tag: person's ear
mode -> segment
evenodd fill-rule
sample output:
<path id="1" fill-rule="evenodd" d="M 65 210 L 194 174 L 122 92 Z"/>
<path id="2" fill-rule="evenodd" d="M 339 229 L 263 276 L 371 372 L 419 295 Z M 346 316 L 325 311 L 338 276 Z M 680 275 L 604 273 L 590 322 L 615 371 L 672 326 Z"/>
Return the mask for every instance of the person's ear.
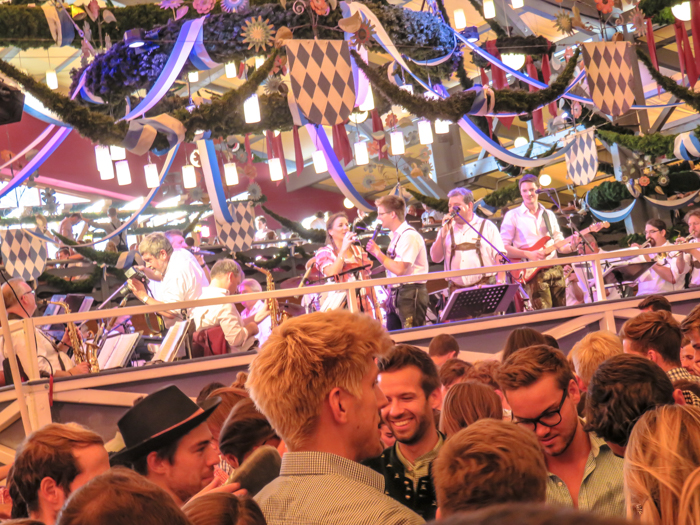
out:
<path id="1" fill-rule="evenodd" d="M 332 389 L 328 397 L 328 402 L 331 414 L 336 423 L 343 424 L 348 422 L 348 408 L 350 401 L 349 396 L 340 388 L 337 387 Z"/>
<path id="2" fill-rule="evenodd" d="M 572 379 L 569 383 L 568 388 L 568 394 L 576 406 L 579 402 L 581 397 L 579 387 L 576 380 Z"/>
<path id="3" fill-rule="evenodd" d="M 442 518 L 442 513 L 440 507 L 437 507 L 436 512 L 435 520 L 441 520 Z"/>
<path id="4" fill-rule="evenodd" d="M 686 405 L 687 404 L 685 398 L 681 389 L 675 389 L 673 392 L 673 397 L 675 404 L 682 406 Z"/>
<path id="5" fill-rule="evenodd" d="M 659 356 L 656 351 L 652 350 L 648 350 L 647 353 L 647 358 L 658 365 L 659 363 Z"/>
<path id="6" fill-rule="evenodd" d="M 224 454 L 224 458 L 227 463 L 234 469 L 239 468 L 240 465 L 237 458 L 232 454 Z"/>
<path id="7" fill-rule="evenodd" d="M 441 408 L 443 399 L 442 394 L 442 389 L 440 387 L 433 389 L 433 391 L 428 397 L 429 406 L 434 410 L 438 410 Z"/>
<path id="8" fill-rule="evenodd" d="M 63 489 L 57 484 L 55 480 L 49 477 L 45 477 L 41 481 L 38 494 L 40 504 L 57 512 L 61 509 L 66 499 L 66 495 Z"/>
<path id="9" fill-rule="evenodd" d="M 154 451 L 148 454 L 147 459 L 148 474 L 164 475 L 169 471 L 170 463 L 166 458 L 162 458 L 158 456 L 157 452 Z"/>

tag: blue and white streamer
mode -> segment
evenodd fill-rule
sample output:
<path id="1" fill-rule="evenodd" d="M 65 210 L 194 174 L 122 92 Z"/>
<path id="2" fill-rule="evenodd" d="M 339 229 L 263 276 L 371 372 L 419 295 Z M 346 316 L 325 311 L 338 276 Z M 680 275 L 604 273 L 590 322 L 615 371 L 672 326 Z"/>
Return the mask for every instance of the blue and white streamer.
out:
<path id="1" fill-rule="evenodd" d="M 209 70 L 219 65 L 220 64 L 211 59 L 204 45 L 203 38 L 203 24 L 200 29 L 189 57 L 191 63 L 199 70 Z"/>
<path id="2" fill-rule="evenodd" d="M 676 136 L 674 143 L 674 156 L 679 159 L 688 160 L 692 160 L 700 158 L 700 141 L 693 130 L 690 132 L 682 133 Z"/>
<path id="3" fill-rule="evenodd" d="M 638 200 L 635 200 L 625 208 L 621 210 L 613 212 L 605 212 L 596 210 L 591 207 L 588 202 L 588 196 L 590 192 L 586 193 L 585 201 L 587 206 L 591 213 L 600 221 L 606 221 L 611 223 L 623 221 L 630 215 Z"/>
<path id="4" fill-rule="evenodd" d="M 54 113 L 49 110 L 37 99 L 29 93 L 25 93 L 24 106 L 24 112 L 41 121 L 55 126 L 70 127 L 59 119 L 60 118 Z"/>
<path id="5" fill-rule="evenodd" d="M 684 207 L 690 205 L 697 197 L 699 193 L 700 195 L 700 190 L 698 190 L 689 195 L 689 196 L 674 200 L 663 200 L 655 199 L 650 197 L 644 196 L 645 199 L 652 204 L 660 208 L 668 210 L 676 210 Z"/>
<path id="6" fill-rule="evenodd" d="M 230 224 L 234 222 L 234 218 L 231 216 L 226 197 L 216 154 L 215 146 L 212 140 L 207 140 L 203 139 L 196 142 L 198 150 L 205 182 L 215 219 L 220 224 L 228 223 Z"/>

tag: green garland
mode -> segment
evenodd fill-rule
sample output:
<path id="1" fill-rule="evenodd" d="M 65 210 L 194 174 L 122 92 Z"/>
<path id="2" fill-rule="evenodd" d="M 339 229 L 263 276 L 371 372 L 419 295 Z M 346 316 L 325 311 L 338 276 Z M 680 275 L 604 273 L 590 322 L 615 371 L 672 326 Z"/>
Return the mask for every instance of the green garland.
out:
<path id="1" fill-rule="evenodd" d="M 506 35 L 497 37 L 496 46 L 500 54 L 509 53 L 519 53 L 530 56 L 539 57 L 547 56 L 551 58 L 556 46 L 543 36 L 509 36 Z M 485 69 L 491 67 L 492 64 L 477 54 L 472 52 L 472 56 L 474 65 Z M 486 44 L 482 44 L 481 49 L 486 51 Z"/>
<path id="2" fill-rule="evenodd" d="M 638 5 L 639 9 L 643 12 L 646 18 L 651 18 L 660 15 L 665 19 L 667 18 L 663 11 L 669 10 L 673 6 L 683 3 L 684 0 L 641 0 Z M 675 18 L 670 23 L 675 22 Z M 654 20 L 655 24 L 658 20 Z"/>
<path id="3" fill-rule="evenodd" d="M 412 190 L 408 188 L 406 188 L 409 193 L 417 200 L 428 207 L 441 213 L 445 214 L 450 212 L 448 201 L 447 199 L 438 199 L 426 196 L 418 192 Z"/>
<path id="4" fill-rule="evenodd" d="M 623 248 L 629 248 L 633 244 L 637 244 L 642 245 L 646 240 L 644 234 L 637 233 L 633 233 L 625 236 L 619 241 L 619 246 Z"/>
<path id="5" fill-rule="evenodd" d="M 387 79 L 386 75 L 368 65 L 355 50 L 350 52 L 360 68 L 370 80 L 371 84 L 393 103 L 403 107 L 412 114 L 431 120 L 441 119 L 456 122 L 470 111 L 476 96 L 474 91 L 466 91 L 454 94 L 445 99 L 437 100 L 428 100 L 423 97 L 401 89 Z M 494 91 L 495 100 L 494 111 L 503 112 L 530 113 L 536 109 L 558 99 L 565 91 L 572 79 L 579 54 L 577 49 L 574 55 L 556 81 L 549 87 L 532 93 L 522 90 L 511 90 L 507 89 Z"/>
<path id="6" fill-rule="evenodd" d="M 590 207 L 598 211 L 611 211 L 617 209 L 622 201 L 633 198 L 624 183 L 617 181 L 605 181 L 590 190 L 588 194 L 588 202 Z"/>
<path id="7" fill-rule="evenodd" d="M 639 49 L 637 49 L 637 57 L 644 63 L 653 79 L 664 89 L 693 108 L 695 111 L 700 112 L 700 93 L 694 91 L 679 84 L 674 80 L 658 72 L 653 66 L 650 59 Z"/>
<path id="8" fill-rule="evenodd" d="M 490 194 L 484 197 L 484 202 L 488 205 L 500 209 L 513 203 L 517 199 L 521 197 L 518 182 L 508 185 L 500 189 L 494 191 Z"/>
<path id="9" fill-rule="evenodd" d="M 262 206 L 263 210 L 274 219 L 284 226 L 286 228 L 298 234 L 302 238 L 314 243 L 318 243 L 325 244 L 326 237 L 326 233 L 324 230 L 314 229 L 306 229 L 299 223 L 278 215 L 266 207 Z"/>
<path id="10" fill-rule="evenodd" d="M 654 157 L 665 156 L 669 158 L 674 158 L 674 147 L 675 135 L 664 135 L 657 133 L 643 136 L 625 135 L 611 131 L 603 130 L 598 129 L 596 132 L 599 137 L 609 143 L 618 143 L 625 147 L 637 152 Z"/>
<path id="11" fill-rule="evenodd" d="M 92 293 L 93 290 L 101 280 L 102 276 L 102 267 L 96 266 L 88 278 L 73 281 L 69 281 L 65 279 L 46 272 L 42 273 L 37 280 L 43 282 L 64 294 L 75 293 L 87 294 Z"/>

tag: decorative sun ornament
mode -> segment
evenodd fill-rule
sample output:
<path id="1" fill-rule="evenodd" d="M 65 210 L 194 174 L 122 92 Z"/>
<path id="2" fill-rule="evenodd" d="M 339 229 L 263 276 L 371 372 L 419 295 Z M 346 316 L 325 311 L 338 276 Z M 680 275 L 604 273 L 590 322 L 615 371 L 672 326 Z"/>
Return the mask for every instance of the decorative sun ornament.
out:
<path id="1" fill-rule="evenodd" d="M 376 180 L 373 175 L 368 175 L 364 177 L 362 181 L 362 185 L 365 189 L 370 190 L 371 190 L 373 185 L 376 181 Z"/>
<path id="2" fill-rule="evenodd" d="M 269 23 L 269 19 L 262 20 L 262 16 L 256 17 L 251 17 L 244 22 L 245 26 L 241 34 L 244 36 L 243 43 L 248 43 L 248 50 L 255 48 L 255 52 L 263 51 L 273 44 L 275 31 L 274 26 Z"/>
<path id="3" fill-rule="evenodd" d="M 670 183 L 670 179 L 668 175 L 662 174 L 657 178 L 657 182 L 660 186 L 664 187 L 668 185 Z"/>
<path id="4" fill-rule="evenodd" d="M 163 0 L 158 4 L 161 9 L 175 9 L 179 8 L 182 4 L 182 0 Z"/>
<path id="5" fill-rule="evenodd" d="M 248 8 L 249 2 L 248 0 L 221 0 L 221 4 L 222 10 L 228 13 L 235 12 L 240 12 L 244 11 Z"/>
<path id="6" fill-rule="evenodd" d="M 262 196 L 262 190 L 260 186 L 256 183 L 252 182 L 247 188 L 247 191 L 249 195 L 249 197 L 253 200 L 257 200 L 261 198 Z"/>
<path id="7" fill-rule="evenodd" d="M 193 5 L 194 9 L 200 14 L 203 15 L 209 13 L 214 7 L 216 3 L 216 0 L 194 0 Z"/>
<path id="8" fill-rule="evenodd" d="M 322 16 L 327 16 L 330 11 L 330 8 L 326 1 L 327 0 L 310 0 L 310 4 L 309 4 L 311 8 L 317 15 Z"/>
<path id="9" fill-rule="evenodd" d="M 355 46 L 356 49 L 360 49 L 362 46 L 366 46 L 370 41 L 375 33 L 372 24 L 365 21 L 363 21 L 360 25 L 359 29 L 354 33 L 350 43 Z"/>
<path id="10" fill-rule="evenodd" d="M 381 145 L 375 140 L 374 140 L 368 143 L 368 153 L 372 156 L 378 155 L 379 154 L 381 149 Z"/>
<path id="11" fill-rule="evenodd" d="M 287 95 L 288 89 L 285 83 L 279 77 L 269 76 L 267 80 L 264 83 L 264 88 L 265 94 L 270 95 L 276 94 Z"/>
<path id="12" fill-rule="evenodd" d="M 555 27 L 562 33 L 564 33 L 570 36 L 574 34 L 573 21 L 571 17 L 564 12 L 560 12 L 556 15 L 555 22 Z"/>
<path id="13" fill-rule="evenodd" d="M 580 103 L 576 101 L 574 101 L 571 105 L 571 110 L 572 116 L 576 119 L 580 118 L 582 114 L 582 107 Z"/>
<path id="14" fill-rule="evenodd" d="M 645 20 L 643 14 L 637 6 L 632 12 L 632 16 L 631 21 L 635 28 L 635 34 L 639 37 L 647 37 L 647 29 Z"/>
<path id="15" fill-rule="evenodd" d="M 595 0 L 597 10 L 603 14 L 608 14 L 612 12 L 614 5 L 613 0 Z"/>
<path id="16" fill-rule="evenodd" d="M 254 165 L 252 164 L 246 164 L 243 170 L 243 174 L 247 177 L 252 180 L 257 176 L 257 171 Z"/>

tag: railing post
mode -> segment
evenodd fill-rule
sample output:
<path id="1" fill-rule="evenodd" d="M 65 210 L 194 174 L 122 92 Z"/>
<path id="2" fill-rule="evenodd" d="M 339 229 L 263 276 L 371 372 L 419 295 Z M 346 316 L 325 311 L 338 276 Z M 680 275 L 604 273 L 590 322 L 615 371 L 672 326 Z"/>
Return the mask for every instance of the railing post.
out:
<path id="1" fill-rule="evenodd" d="M 353 288 L 346 289 L 347 301 L 348 308 L 350 312 L 355 313 L 359 312 L 359 306 L 357 300 L 357 295 Z"/>
<path id="2" fill-rule="evenodd" d="M 603 267 L 602 269 L 601 259 L 597 258 L 594 262 L 596 291 L 596 301 L 603 301 L 607 300 L 607 296 L 605 288 L 605 283 L 603 277 Z M 608 310 L 603 313 L 603 317 L 600 321 L 600 329 L 609 331 L 615 333 L 617 332 L 616 327 L 614 313 Z"/>

